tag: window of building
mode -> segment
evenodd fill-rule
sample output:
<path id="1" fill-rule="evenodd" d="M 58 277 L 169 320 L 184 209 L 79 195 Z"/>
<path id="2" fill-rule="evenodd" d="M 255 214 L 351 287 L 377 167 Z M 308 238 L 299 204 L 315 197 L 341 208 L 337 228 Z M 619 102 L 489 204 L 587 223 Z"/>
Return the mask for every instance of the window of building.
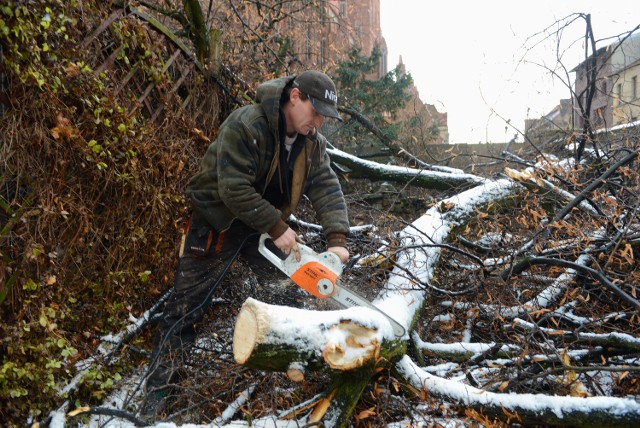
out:
<path id="1" fill-rule="evenodd" d="M 592 120 L 592 124 L 596 130 L 597 129 L 603 127 L 605 123 L 604 107 L 601 107 L 596 109 L 595 114 Z"/>
<path id="2" fill-rule="evenodd" d="M 617 84 L 616 87 L 616 96 L 615 105 L 617 106 L 621 104 L 622 100 L 622 84 Z"/>
<path id="3" fill-rule="evenodd" d="M 387 68 L 388 58 L 388 54 L 386 50 L 382 50 L 381 54 L 380 63 L 380 76 L 382 76 L 386 75 L 388 71 Z"/>
<path id="4" fill-rule="evenodd" d="M 637 76 L 633 76 L 631 79 L 631 94 L 632 100 L 636 100 L 638 96 L 637 87 Z"/>

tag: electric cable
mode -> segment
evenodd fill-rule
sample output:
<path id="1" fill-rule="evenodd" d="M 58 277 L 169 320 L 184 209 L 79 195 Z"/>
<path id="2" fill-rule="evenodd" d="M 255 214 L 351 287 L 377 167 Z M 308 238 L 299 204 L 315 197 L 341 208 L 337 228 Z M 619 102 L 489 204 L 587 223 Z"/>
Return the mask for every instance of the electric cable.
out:
<path id="1" fill-rule="evenodd" d="M 123 402 L 123 408 L 126 408 L 141 387 L 145 380 L 148 378 L 160 356 L 168 338 L 172 335 L 175 329 L 188 317 L 194 313 L 204 308 L 209 304 L 213 294 L 222 282 L 230 268 L 239 255 L 241 251 L 245 246 L 246 242 L 251 238 L 259 235 L 258 231 L 247 235 L 238 247 L 238 249 L 222 271 L 215 282 L 210 288 L 206 296 L 199 305 L 192 309 L 172 324 L 160 342 L 158 351 L 149 363 L 147 371 L 136 386 L 129 398 Z"/>

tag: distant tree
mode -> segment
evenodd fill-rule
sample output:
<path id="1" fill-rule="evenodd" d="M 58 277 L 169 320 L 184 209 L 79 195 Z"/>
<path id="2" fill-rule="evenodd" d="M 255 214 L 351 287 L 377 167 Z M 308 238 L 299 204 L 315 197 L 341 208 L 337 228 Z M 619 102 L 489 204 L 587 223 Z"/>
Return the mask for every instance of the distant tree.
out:
<path id="1" fill-rule="evenodd" d="M 349 52 L 346 60 L 339 62 L 335 75 L 335 80 L 340 90 L 341 104 L 364 115 L 377 127 L 391 139 L 396 139 L 398 124 L 394 124 L 393 120 L 397 118 L 398 112 L 404 108 L 410 99 L 407 89 L 414 83 L 410 74 L 401 72 L 400 66 L 388 72 L 379 79 L 372 79 L 379 67 L 381 56 L 380 48 L 375 46 L 370 56 L 363 56 L 359 48 L 354 48 Z M 345 149 L 364 155 L 368 152 L 377 152 L 383 146 L 378 137 L 353 118 L 349 118 L 337 132 L 337 136 L 333 136 L 333 141 Z"/>
<path id="2" fill-rule="evenodd" d="M 427 160 L 431 160 L 431 157 L 426 155 L 429 145 L 436 143 L 440 136 L 439 122 L 433 117 L 427 109 L 423 107 L 423 110 L 419 111 L 414 108 L 411 116 L 400 122 L 400 128 L 398 131 L 398 139 L 409 152 L 421 159 Z M 414 103 L 421 103 L 420 99 L 413 99 Z"/>

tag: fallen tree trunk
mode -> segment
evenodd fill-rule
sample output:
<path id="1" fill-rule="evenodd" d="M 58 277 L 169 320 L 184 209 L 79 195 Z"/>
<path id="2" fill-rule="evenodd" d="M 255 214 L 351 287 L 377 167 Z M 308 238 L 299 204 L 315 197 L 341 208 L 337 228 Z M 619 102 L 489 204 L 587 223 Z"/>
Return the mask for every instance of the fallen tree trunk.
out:
<path id="1" fill-rule="evenodd" d="M 485 182 L 485 179 L 475 175 L 462 173 L 459 174 L 389 165 L 384 165 L 383 169 L 379 163 L 364 160 L 335 149 L 327 149 L 332 161 L 350 168 L 349 176 L 353 178 L 366 178 L 372 180 L 382 180 L 406 184 L 411 182 L 411 185 L 435 190 L 468 189 L 479 185 Z"/>
<path id="2" fill-rule="evenodd" d="M 415 388 L 426 391 L 430 397 L 438 397 L 444 400 L 473 408 L 483 414 L 506 418 L 523 425 L 568 426 L 595 427 L 621 427 L 640 426 L 640 403 L 632 399 L 609 397 L 580 397 L 554 396 L 539 394 L 504 394 L 494 393 L 429 374 L 413 363 L 409 357 L 405 356 L 396 367 L 401 377 L 403 377 Z"/>
<path id="3" fill-rule="evenodd" d="M 302 374 L 305 370 L 324 371 L 343 371 L 356 369 L 366 365 L 369 361 L 379 359 L 384 343 L 391 342 L 397 344 L 390 325 L 384 316 L 371 309 L 356 307 L 345 310 L 331 311 L 311 311 L 282 306 L 270 305 L 250 298 L 245 301 L 237 318 L 233 338 L 233 352 L 236 362 L 253 368 L 294 373 L 294 380 L 300 380 Z"/>
<path id="4" fill-rule="evenodd" d="M 271 305 L 249 298 L 244 302 L 236 321 L 233 340 L 233 354 L 237 363 L 257 369 L 286 372 L 293 381 L 303 381 L 305 372 L 310 370 L 327 372 L 333 379 L 332 392 L 317 403 L 310 417 L 309 423 L 325 421 L 328 426 L 342 427 L 348 425 L 350 416 L 364 388 L 380 366 L 390 366 L 406 352 L 406 342 L 397 340 L 386 318 L 374 310 L 358 307 L 336 311 L 311 311 L 282 306 Z"/>

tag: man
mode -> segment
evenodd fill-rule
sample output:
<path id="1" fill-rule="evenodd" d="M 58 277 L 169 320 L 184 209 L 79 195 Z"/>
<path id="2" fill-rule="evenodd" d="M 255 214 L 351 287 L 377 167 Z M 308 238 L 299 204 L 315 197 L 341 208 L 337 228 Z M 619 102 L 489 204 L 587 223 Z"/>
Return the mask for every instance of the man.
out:
<path id="1" fill-rule="evenodd" d="M 257 251 L 260 233 L 268 233 L 277 247 L 288 256 L 292 250 L 298 259 L 298 236 L 285 221 L 297 206 L 303 195 L 307 196 L 316 212 L 327 242 L 327 250 L 336 253 L 344 264 L 350 256 L 345 242 L 349 229 L 345 200 L 338 180 L 331 167 L 326 149 L 327 141 L 317 130 L 326 116 L 342 121 L 337 109 L 337 92 L 333 81 L 323 73 L 311 70 L 292 76 L 275 79 L 261 84 L 256 91 L 256 103 L 236 109 L 220 126 L 218 138 L 209 146 L 198 173 L 188 182 L 187 193 L 192 200 L 193 211 L 176 274 L 173 291 L 167 304 L 154 339 L 147 386 L 147 398 L 142 412 L 146 417 L 155 415 L 168 391 L 167 385 L 194 341 L 196 333 L 194 325 L 201 320 L 208 307 L 213 289 L 221 282 L 228 268 L 236 257 L 242 256 L 259 277 L 271 281 L 281 274 Z"/>

